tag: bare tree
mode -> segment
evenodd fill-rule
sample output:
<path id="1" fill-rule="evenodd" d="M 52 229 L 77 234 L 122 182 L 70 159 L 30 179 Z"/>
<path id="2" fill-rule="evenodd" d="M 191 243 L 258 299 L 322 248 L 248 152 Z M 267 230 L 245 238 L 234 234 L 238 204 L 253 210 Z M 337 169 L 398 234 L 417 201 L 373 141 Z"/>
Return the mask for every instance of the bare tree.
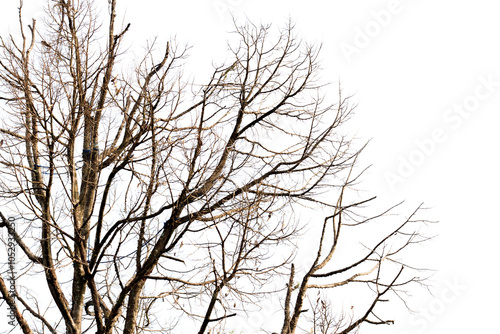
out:
<path id="1" fill-rule="evenodd" d="M 184 80 L 181 72 L 186 50 L 169 41 L 162 47 L 153 42 L 133 70 L 121 45 L 132 25 L 117 23 L 116 0 L 109 0 L 107 21 L 100 21 L 96 4 L 89 0 L 47 1 L 46 20 L 41 29 L 35 20 L 26 26 L 22 16 L 23 0 L 19 8 L 20 34 L 0 39 L 0 86 L 5 115 L 2 120 L 0 155 L 2 208 L 16 213 L 23 221 L 16 231 L 2 214 L 0 227 L 14 238 L 27 264 L 21 275 L 31 278 L 43 277 L 48 303 L 41 286 L 26 284 L 12 296 L 0 276 L 0 291 L 13 311 L 24 333 L 61 332 L 131 333 L 172 329 L 185 321 L 198 325 L 198 333 L 205 333 L 222 321 L 244 312 L 247 306 L 276 291 L 265 289 L 271 280 L 287 279 L 294 252 L 295 238 L 304 226 L 294 218 L 293 209 L 304 204 L 335 212 L 325 219 L 316 259 L 296 290 L 292 288 L 294 276 L 293 265 L 286 294 L 283 333 L 295 332 L 308 290 L 360 281 L 358 273 L 339 283 L 309 283 L 314 278 L 328 277 L 373 264 L 369 272 L 377 275 L 362 281 L 376 290 L 372 308 L 340 331 L 346 334 L 364 322 L 388 323 L 370 319 L 375 305 L 390 291 L 413 280 L 401 282 L 399 272 L 387 282 L 380 276 L 382 264 L 400 251 L 383 248 L 390 239 L 402 234 L 411 219 L 370 249 L 365 257 L 345 268 L 321 273 L 334 255 L 343 218 L 368 200 L 344 205 L 342 196 L 352 183 L 350 176 L 360 149 L 351 149 L 351 141 L 339 130 L 353 110 L 340 92 L 336 103 L 327 103 L 318 80 L 317 48 L 303 44 L 293 35 L 291 23 L 273 38 L 269 26 L 236 26 L 239 43 L 228 48 L 232 57 L 225 65 L 216 66 L 206 82 L 191 84 Z M 328 223 L 332 225 L 334 236 L 326 257 L 322 257 Z M 339 196 L 339 201 L 324 200 L 326 193 Z M 415 242 L 413 233 L 401 248 Z"/>
<path id="2" fill-rule="evenodd" d="M 384 217 L 399 204 L 380 214 L 369 217 L 364 217 L 350 210 L 374 199 L 347 205 L 342 205 L 344 194 L 342 190 L 335 213 L 325 218 L 319 238 L 316 255 L 311 265 L 307 267 L 301 279 L 295 284 L 295 269 L 292 263 L 284 306 L 284 321 L 281 334 L 295 333 L 302 313 L 306 312 L 304 305 L 309 290 L 334 290 L 362 284 L 368 288 L 363 295 L 364 303 L 353 312 L 355 305 L 351 305 L 348 315 L 342 307 L 336 314 L 332 314 L 333 310 L 330 299 L 319 296 L 315 302 L 308 304 L 312 309 L 312 324 L 313 332 L 346 334 L 358 330 L 363 323 L 376 325 L 393 324 L 395 320 L 385 319 L 376 312 L 376 306 L 389 300 L 390 295 L 400 299 L 406 304 L 406 290 L 411 283 L 426 287 L 426 277 L 420 276 L 424 269 L 417 269 L 406 263 L 400 256 L 410 245 L 422 243 L 430 239 L 418 231 L 418 225 L 429 222 L 416 218 L 417 212 L 422 209 L 421 205 L 402 223 L 391 231 L 382 233 L 382 237 L 360 252 L 353 252 L 346 264 L 338 265 L 331 263 L 341 243 L 341 231 L 347 228 L 358 228 L 373 222 L 378 218 Z M 330 242 L 325 242 L 330 234 Z M 403 271 L 410 272 L 406 276 Z"/>

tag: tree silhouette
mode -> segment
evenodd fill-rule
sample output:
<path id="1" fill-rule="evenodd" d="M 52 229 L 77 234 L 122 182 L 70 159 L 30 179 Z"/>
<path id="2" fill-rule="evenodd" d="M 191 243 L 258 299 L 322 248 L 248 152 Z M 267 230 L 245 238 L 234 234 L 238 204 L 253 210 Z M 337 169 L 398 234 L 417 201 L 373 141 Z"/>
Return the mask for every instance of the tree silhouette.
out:
<path id="1" fill-rule="evenodd" d="M 109 1 L 107 21 L 99 21 L 96 4 L 89 0 L 47 1 L 46 23 L 41 30 L 35 21 L 26 26 L 22 19 L 22 0 L 19 8 L 20 35 L 1 38 L 0 78 L 4 115 L 2 121 L 0 155 L 3 238 L 9 234 L 22 251 L 23 277 L 30 277 L 14 295 L 8 291 L 4 278 L 0 276 L 0 291 L 25 333 L 62 332 L 132 333 L 162 330 L 166 332 L 186 323 L 196 324 L 199 333 L 206 333 L 234 316 L 244 316 L 246 307 L 275 293 L 284 295 L 284 317 L 282 333 L 294 333 L 302 316 L 309 289 L 332 288 L 360 282 L 372 288 L 374 293 L 370 306 L 358 317 L 329 326 L 340 333 L 348 333 L 365 323 L 390 323 L 375 316 L 374 306 L 411 282 L 420 282 L 417 276 L 403 277 L 404 264 L 395 259 L 403 248 L 426 239 L 413 231 L 413 215 L 371 247 L 351 264 L 336 270 L 328 266 L 339 244 L 341 228 L 365 225 L 379 217 L 356 219 L 356 210 L 374 199 L 345 202 L 344 195 L 358 179 L 354 166 L 361 149 L 356 149 L 341 129 L 353 110 L 339 89 L 337 102 L 328 104 L 319 81 L 318 48 L 299 42 L 290 23 L 273 38 L 269 26 L 244 25 L 234 28 L 240 43 L 229 47 L 229 65 L 217 65 L 204 83 L 188 83 L 181 73 L 186 50 L 170 42 L 161 47 L 154 42 L 133 70 L 121 45 L 132 25 L 117 26 L 116 0 Z M 292 214 L 303 205 L 321 210 L 319 243 L 313 251 L 315 262 L 295 285 L 294 250 L 304 224 Z M 15 229 L 4 212 L 14 212 L 21 222 Z M 388 270 L 388 278 L 382 275 L 386 262 L 399 267 L 395 274 Z M 322 280 L 346 273 L 351 275 L 333 283 Z M 271 281 L 282 285 L 282 291 L 266 290 Z M 387 247 L 394 239 L 403 241 L 396 249 Z"/>

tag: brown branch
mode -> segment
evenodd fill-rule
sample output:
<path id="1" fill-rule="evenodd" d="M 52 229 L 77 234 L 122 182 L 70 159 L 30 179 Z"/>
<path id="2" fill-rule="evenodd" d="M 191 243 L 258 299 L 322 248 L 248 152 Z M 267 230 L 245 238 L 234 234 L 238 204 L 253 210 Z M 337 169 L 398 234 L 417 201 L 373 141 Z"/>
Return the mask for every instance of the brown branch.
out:
<path id="1" fill-rule="evenodd" d="M 2 221 L 0 224 L 0 227 L 6 227 L 8 231 L 9 234 L 13 237 L 16 242 L 21 248 L 26 255 L 31 261 L 35 263 L 42 264 L 42 258 L 37 256 L 31 252 L 31 251 L 28 246 L 24 243 L 22 239 L 19 235 L 11 225 L 9 221 L 5 217 L 1 211 L 0 213 L 0 217 Z"/>
<path id="2" fill-rule="evenodd" d="M 0 291 L 2 295 L 4 300 L 6 301 L 14 315 L 20 325 L 23 332 L 23 333 L 28 334 L 32 334 L 33 332 L 31 330 L 29 325 L 20 311 L 15 302 L 14 296 L 11 295 L 1 275 L 0 276 Z"/>

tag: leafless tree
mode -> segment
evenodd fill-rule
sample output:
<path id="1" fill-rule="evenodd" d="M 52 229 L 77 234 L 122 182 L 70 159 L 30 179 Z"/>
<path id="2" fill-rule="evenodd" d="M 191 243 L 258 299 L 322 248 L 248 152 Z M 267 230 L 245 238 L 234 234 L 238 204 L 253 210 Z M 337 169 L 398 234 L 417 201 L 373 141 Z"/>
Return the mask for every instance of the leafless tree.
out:
<path id="1" fill-rule="evenodd" d="M 294 254 L 295 240 L 304 224 L 294 218 L 293 209 L 305 204 L 335 213 L 325 219 L 315 261 L 295 291 L 293 265 L 286 294 L 283 333 L 295 332 L 308 290 L 362 281 L 376 291 L 372 308 L 340 331 L 347 334 L 364 322 L 385 322 L 370 320 L 374 307 L 387 293 L 402 285 L 400 272 L 386 282 L 380 274 L 382 265 L 400 251 L 383 247 L 391 239 L 401 235 L 411 219 L 374 246 L 358 262 L 341 269 L 323 272 L 335 252 L 343 217 L 367 201 L 344 204 L 341 198 L 352 183 L 350 176 L 360 149 L 354 149 L 340 127 L 348 120 L 352 109 L 339 90 L 337 102 L 329 104 L 323 96 L 324 88 L 319 82 L 318 48 L 304 44 L 294 36 L 291 23 L 274 37 L 269 26 L 235 26 L 239 44 L 229 46 L 231 58 L 227 63 L 216 67 L 204 83 L 188 83 L 181 74 L 186 50 L 172 42 L 151 44 L 139 62 L 129 58 L 122 45 L 132 25 L 117 23 L 116 0 L 109 0 L 107 16 L 90 0 L 47 1 L 45 24 L 23 22 L 21 0 L 19 8 L 19 34 L 0 39 L 0 98 L 4 104 L 0 152 L 2 214 L 0 228 L 14 238 L 26 264 L 19 276 L 30 278 L 13 296 L 0 276 L 0 291 L 25 333 L 88 333 L 131 333 L 174 329 L 186 321 L 198 325 L 198 333 L 207 333 L 214 326 L 234 316 L 243 315 L 247 307 L 279 289 L 267 289 L 269 281 L 287 278 Z M 367 263 L 374 265 L 366 274 L 356 274 L 338 283 L 310 283 L 314 278 L 329 277 L 361 268 Z M 23 221 L 14 229 L 3 212 L 14 212 Z M 334 234 L 328 247 L 325 230 L 330 223 Z M 341 196 L 332 203 L 325 193 Z M 415 241 L 412 233 L 401 249 Z M 327 256 L 322 257 L 322 248 L 329 247 Z M 374 272 L 375 278 L 360 279 Z"/>
<path id="2" fill-rule="evenodd" d="M 430 239 L 419 231 L 419 225 L 430 223 L 419 219 L 415 216 L 422 207 L 420 206 L 407 218 L 391 231 L 385 233 L 371 245 L 359 252 L 352 252 L 347 261 L 341 261 L 341 265 L 335 264 L 334 255 L 340 251 L 342 229 L 363 227 L 386 215 L 398 205 L 391 208 L 378 215 L 367 217 L 360 216 L 351 210 L 374 199 L 369 199 L 365 202 L 352 203 L 347 205 L 343 204 L 344 191 L 342 190 L 338 201 L 337 208 L 333 214 L 325 218 L 319 238 L 316 255 L 311 265 L 305 268 L 305 272 L 297 284 L 295 280 L 295 269 L 292 263 L 284 306 L 284 319 L 281 334 L 295 334 L 301 315 L 305 312 L 304 307 L 309 290 L 335 290 L 357 285 L 358 294 L 362 289 L 358 286 L 366 286 L 361 307 L 351 306 L 347 313 L 342 306 L 334 315 L 330 299 L 319 296 L 314 303 L 309 302 L 312 312 L 312 327 L 314 333 L 354 333 L 363 323 L 376 325 L 393 324 L 394 320 L 385 319 L 376 312 L 376 307 L 389 300 L 390 295 L 399 299 L 406 305 L 407 286 L 414 284 L 426 287 L 426 277 L 419 276 L 427 270 L 413 267 L 406 263 L 400 256 L 410 245 L 420 244 Z M 405 275 L 404 270 L 410 273 Z"/>

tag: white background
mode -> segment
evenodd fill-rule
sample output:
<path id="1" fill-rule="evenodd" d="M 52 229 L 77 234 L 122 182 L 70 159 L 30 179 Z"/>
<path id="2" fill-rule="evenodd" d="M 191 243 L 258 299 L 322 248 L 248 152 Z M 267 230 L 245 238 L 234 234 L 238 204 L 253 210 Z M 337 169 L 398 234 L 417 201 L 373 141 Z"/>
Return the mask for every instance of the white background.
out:
<path id="1" fill-rule="evenodd" d="M 499 219 L 497 213 L 500 183 L 498 160 L 500 88 L 500 22 L 496 2 L 487 0 L 452 1 L 408 0 L 395 1 L 363 0 L 311 1 L 215 0 L 191 1 L 128 0 L 119 2 L 125 22 L 132 22 L 130 36 L 136 45 L 144 45 L 144 39 L 157 35 L 161 41 L 176 35 L 177 42 L 191 45 L 189 64 L 200 77 L 213 60 L 224 60 L 226 39 L 232 27 L 231 12 L 240 20 L 249 19 L 255 23 L 271 23 L 282 27 L 290 17 L 296 24 L 296 33 L 305 40 L 323 44 L 321 57 L 324 70 L 323 79 L 333 83 L 331 94 L 336 94 L 339 80 L 345 94 L 354 94 L 353 101 L 359 104 L 351 124 L 353 133 L 363 140 L 372 139 L 361 163 L 373 166 L 365 176 L 362 188 L 380 197 L 379 203 L 390 205 L 402 199 L 415 206 L 422 202 L 433 209 L 426 213 L 427 218 L 441 221 L 434 229 L 438 237 L 424 248 L 417 248 L 417 256 L 431 267 L 440 270 L 433 278 L 433 296 L 417 292 L 411 304 L 418 313 L 411 315 L 401 306 L 394 310 L 396 324 L 388 327 L 363 327 L 362 333 L 496 333 L 495 321 L 499 310 L 500 291 L 497 280 Z M 17 0 L 3 0 L 0 9 L 0 32 L 15 30 Z M 25 0 L 27 15 L 40 16 L 40 1 Z M 388 175 L 398 181 L 390 186 Z M 463 116 L 455 112 L 460 108 L 464 110 Z"/>

